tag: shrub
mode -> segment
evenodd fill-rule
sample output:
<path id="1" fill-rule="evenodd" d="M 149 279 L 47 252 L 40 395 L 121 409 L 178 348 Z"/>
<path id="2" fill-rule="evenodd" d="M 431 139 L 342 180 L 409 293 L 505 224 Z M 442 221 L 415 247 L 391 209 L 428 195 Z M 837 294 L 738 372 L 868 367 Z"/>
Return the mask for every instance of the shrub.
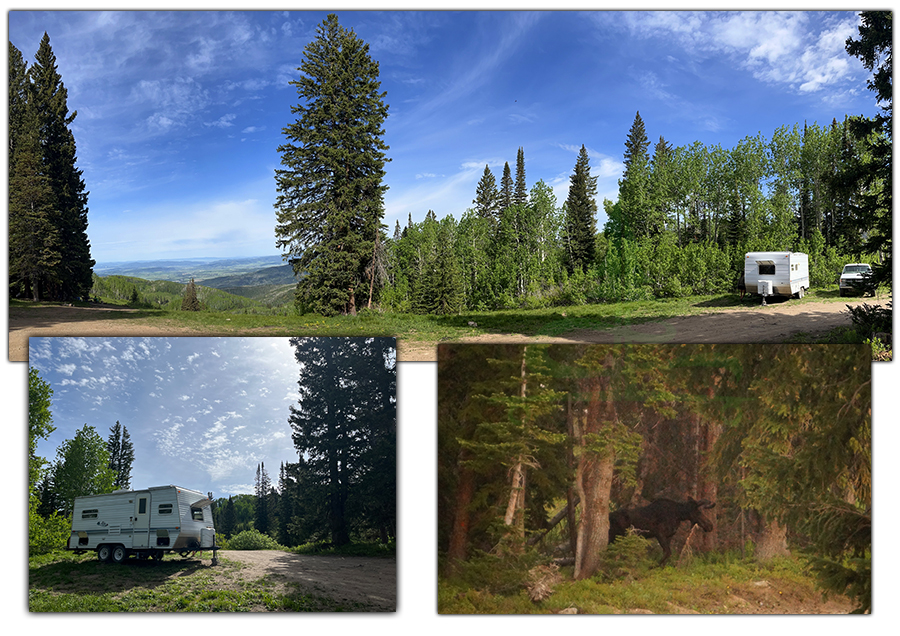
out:
<path id="1" fill-rule="evenodd" d="M 260 533 L 257 529 L 243 531 L 224 542 L 223 549 L 232 550 L 260 550 L 285 549 L 273 539 L 267 535 Z"/>
<path id="2" fill-rule="evenodd" d="M 32 494 L 29 503 L 29 556 L 35 556 L 45 554 L 65 548 L 70 534 L 70 521 L 54 512 L 49 518 L 42 517 L 38 512 L 39 500 Z"/>

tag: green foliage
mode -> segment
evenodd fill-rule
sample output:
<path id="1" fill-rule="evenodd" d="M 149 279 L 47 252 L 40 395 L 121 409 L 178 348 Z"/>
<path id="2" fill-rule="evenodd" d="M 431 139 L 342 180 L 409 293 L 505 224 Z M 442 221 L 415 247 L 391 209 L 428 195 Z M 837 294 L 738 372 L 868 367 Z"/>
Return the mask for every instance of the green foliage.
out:
<path id="1" fill-rule="evenodd" d="M 9 166 L 10 192 L 9 206 L 10 266 L 10 285 L 12 294 L 36 299 L 72 300 L 86 297 L 90 285 L 94 261 L 90 256 L 90 244 L 87 237 L 87 196 L 81 170 L 76 168 L 75 140 L 70 127 L 77 114 L 68 112 L 66 89 L 59 74 L 49 37 L 45 32 L 29 69 L 19 51 L 10 44 L 9 73 L 10 123 Z"/>
<path id="2" fill-rule="evenodd" d="M 224 541 L 222 547 L 227 550 L 282 550 L 286 549 L 269 536 L 254 529 L 243 531 Z"/>
<path id="3" fill-rule="evenodd" d="M 597 205 L 595 200 L 597 185 L 597 177 L 590 174 L 589 158 L 586 148 L 582 144 L 575 166 L 574 171 L 570 178 L 570 186 L 566 206 L 565 233 L 566 264 L 570 273 L 579 267 L 586 268 L 594 262 L 594 246 L 596 230 L 596 219 Z"/>
<path id="4" fill-rule="evenodd" d="M 276 245 L 291 259 L 296 274 L 303 274 L 297 285 L 297 305 L 323 315 L 354 314 L 368 293 L 365 273 L 374 253 L 376 235 L 382 231 L 383 196 L 388 186 L 382 185 L 387 146 L 382 139 L 388 108 L 380 88 L 378 63 L 370 58 L 368 46 L 352 31 L 340 27 L 336 14 L 329 14 L 319 27 L 315 38 L 305 47 L 300 79 L 290 82 L 296 89 L 301 102 L 290 110 L 299 118 L 282 130 L 287 142 L 278 148 L 283 168 L 276 170 L 277 200 Z"/>
<path id="5" fill-rule="evenodd" d="M 496 554 L 479 552 L 465 562 L 461 564 L 456 578 L 458 582 L 468 588 L 485 592 L 495 595 L 511 595 L 523 590 L 528 579 L 528 573 L 533 567 L 546 563 L 546 559 L 535 550 L 527 550 L 520 554 L 511 554 L 505 553 L 501 556 Z"/>
<path id="6" fill-rule="evenodd" d="M 301 524 L 307 527 L 306 537 L 329 536 L 334 544 L 343 545 L 351 542 L 351 532 L 361 527 L 376 530 L 386 542 L 394 533 L 396 509 L 396 356 L 394 340 L 389 338 L 291 338 L 299 368 L 300 399 L 290 409 L 289 419 L 294 445 L 301 460 L 296 467 L 297 477 L 294 483 L 302 497 L 305 508 L 299 515 Z"/>
<path id="7" fill-rule="evenodd" d="M 46 518 L 39 513 L 40 501 L 33 493 L 29 498 L 29 518 L 28 522 L 29 542 L 29 557 L 52 553 L 66 547 L 70 534 L 70 519 L 53 512 Z"/>
<path id="8" fill-rule="evenodd" d="M 41 438 L 46 439 L 54 430 L 52 413 L 50 409 L 53 391 L 50 385 L 41 378 L 37 369 L 30 367 L 28 381 L 28 413 L 29 435 L 29 494 L 33 493 L 37 484 L 44 472 L 44 467 L 48 462 L 44 459 L 36 456 L 37 441 Z"/>
<path id="9" fill-rule="evenodd" d="M 650 540 L 629 530 L 626 535 L 618 537 L 613 543 L 608 545 L 601 558 L 600 570 L 605 579 L 618 579 L 624 576 L 639 576 L 646 573 L 656 565 L 656 560 L 649 557 L 649 549 L 657 544 L 654 540 Z"/>
<path id="10" fill-rule="evenodd" d="M 198 300 L 196 286 L 192 277 L 190 281 L 185 287 L 182 299 L 181 308 L 182 311 L 201 311 L 201 302 Z"/>
<path id="11" fill-rule="evenodd" d="M 86 424 L 77 431 L 73 439 L 64 441 L 57 450 L 57 458 L 50 472 L 53 498 L 50 506 L 66 515 L 70 514 L 76 497 L 112 492 L 116 476 L 115 472 L 109 469 L 109 454 L 105 442 L 94 428 Z"/>

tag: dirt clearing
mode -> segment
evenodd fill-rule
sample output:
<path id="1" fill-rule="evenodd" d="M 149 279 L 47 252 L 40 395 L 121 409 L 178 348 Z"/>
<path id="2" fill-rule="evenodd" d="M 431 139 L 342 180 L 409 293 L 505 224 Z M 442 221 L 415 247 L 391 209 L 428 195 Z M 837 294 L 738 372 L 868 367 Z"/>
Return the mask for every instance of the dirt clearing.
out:
<path id="1" fill-rule="evenodd" d="M 274 550 L 252 551 L 222 551 L 219 556 L 240 563 L 239 578 L 246 580 L 255 580 L 268 577 L 275 583 L 297 583 L 303 591 L 316 596 L 324 596 L 347 604 L 360 606 L 360 611 L 396 611 L 397 575 L 396 558 L 378 558 L 300 555 Z"/>
<path id="2" fill-rule="evenodd" d="M 780 342 L 797 333 L 820 334 L 852 323 L 845 305 L 885 305 L 893 299 L 889 297 L 876 299 L 854 299 L 847 302 L 800 302 L 788 300 L 773 300 L 769 305 L 726 309 L 708 308 L 702 314 L 605 329 L 579 329 L 556 337 L 516 334 L 486 334 L 456 339 L 451 342 L 483 343 L 506 342 L 555 343 L 759 343 Z M 28 361 L 28 336 L 196 336 L 217 335 L 173 325 L 165 326 L 132 316 L 136 310 L 107 307 L 71 307 L 46 305 L 26 308 L 10 307 L 9 312 L 9 361 Z M 398 339 L 398 361 L 435 361 L 437 357 L 436 343 L 405 340 L 401 335 Z"/>
<path id="3" fill-rule="evenodd" d="M 804 333 L 818 335 L 852 323 L 846 306 L 866 304 L 883 306 L 893 300 L 889 297 L 882 299 L 862 299 L 845 302 L 797 302 L 775 300 L 766 306 L 730 309 L 711 309 L 702 314 L 604 329 L 578 329 L 556 337 L 515 334 L 488 334 L 461 338 L 454 342 L 477 343 L 673 343 L 682 344 L 705 343 L 737 344 L 782 342 L 795 334 Z M 398 360 L 403 361 L 436 361 L 436 345 L 432 343 L 406 342 L 401 340 L 398 345 Z"/>

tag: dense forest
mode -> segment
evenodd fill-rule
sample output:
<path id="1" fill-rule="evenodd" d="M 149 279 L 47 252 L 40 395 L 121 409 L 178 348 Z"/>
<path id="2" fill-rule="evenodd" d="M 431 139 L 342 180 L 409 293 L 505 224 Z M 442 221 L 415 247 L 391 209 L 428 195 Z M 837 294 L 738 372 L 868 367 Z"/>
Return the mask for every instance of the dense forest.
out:
<path id="1" fill-rule="evenodd" d="M 514 180 L 507 162 L 500 188 L 487 165 L 477 188 L 474 204 L 458 221 L 451 215 L 439 220 L 430 211 L 422 222 L 397 225 L 384 247 L 385 278 L 380 298 L 383 307 L 405 312 L 436 313 L 620 301 L 719 293 L 734 290 L 748 251 L 789 250 L 809 253 L 812 287 L 833 284 L 844 263 L 864 260 L 883 263 L 884 254 L 871 253 L 864 240 L 869 226 L 859 217 L 859 205 L 865 191 L 847 175 L 849 170 L 870 160 L 866 141 L 854 136 L 850 119 L 824 126 L 810 123 L 777 129 L 768 140 L 761 135 L 748 137 L 731 149 L 697 143 L 675 148 L 660 137 L 651 154 L 643 120 L 638 112 L 626 139 L 625 165 L 617 202 L 603 201 L 608 221 L 599 233 L 594 227 L 596 179 L 590 175 L 589 159 L 584 147 L 573 170 L 568 199 L 560 204 L 545 181 L 526 187 L 523 148 L 519 149 Z"/>
<path id="2" fill-rule="evenodd" d="M 357 542 L 393 543 L 396 536 L 396 355 L 394 338 L 291 338 L 298 371 L 299 400 L 285 414 L 299 460 L 281 464 L 276 482 L 272 481 L 263 462 L 256 466 L 255 493 L 215 499 L 213 511 L 217 532 L 226 540 L 247 530 L 270 537 L 272 544 L 290 547 L 311 543 L 341 546 Z M 131 465 L 142 449 L 133 447 L 127 427 L 116 421 L 106 442 L 94 427 L 86 424 L 60 446 L 54 463 L 36 455 L 37 441 L 53 433 L 52 388 L 33 368 L 29 372 L 29 548 L 31 555 L 63 549 L 68 540 L 72 505 L 76 496 L 107 493 L 119 488 L 144 488 L 160 484 L 131 484 Z"/>
<path id="3" fill-rule="evenodd" d="M 803 555 L 826 590 L 851 596 L 859 609 L 869 608 L 871 580 L 871 360 L 865 345 L 772 345 L 764 347 L 722 345 L 440 345 L 438 365 L 438 543 L 442 577 L 455 577 L 471 568 L 515 569 L 529 553 L 531 566 L 567 556 L 573 580 L 587 579 L 601 573 L 608 545 L 609 513 L 666 498 L 684 503 L 689 497 L 716 503 L 706 512 L 713 529 L 694 535 L 690 549 L 697 553 L 741 552 L 762 560 L 790 553 Z M 687 523 L 674 549 L 684 548 Z"/>

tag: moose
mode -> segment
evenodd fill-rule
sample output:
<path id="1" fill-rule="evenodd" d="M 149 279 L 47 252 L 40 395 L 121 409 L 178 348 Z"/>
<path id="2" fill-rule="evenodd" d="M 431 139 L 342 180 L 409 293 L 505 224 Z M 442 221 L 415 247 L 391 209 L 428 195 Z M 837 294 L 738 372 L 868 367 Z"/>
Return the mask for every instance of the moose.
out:
<path id="1" fill-rule="evenodd" d="M 637 533 L 643 536 L 655 537 L 663 550 L 664 555 L 658 566 L 663 566 L 671 555 L 670 542 L 682 521 L 690 521 L 692 526 L 697 524 L 706 532 L 712 531 L 714 525 L 703 513 L 704 509 L 713 508 L 716 504 L 705 499 L 697 501 L 689 497 L 687 502 L 678 502 L 668 499 L 660 498 L 643 507 L 617 510 L 609 514 L 609 543 L 613 542 L 617 537 L 626 535 L 628 529 L 633 527 Z"/>

